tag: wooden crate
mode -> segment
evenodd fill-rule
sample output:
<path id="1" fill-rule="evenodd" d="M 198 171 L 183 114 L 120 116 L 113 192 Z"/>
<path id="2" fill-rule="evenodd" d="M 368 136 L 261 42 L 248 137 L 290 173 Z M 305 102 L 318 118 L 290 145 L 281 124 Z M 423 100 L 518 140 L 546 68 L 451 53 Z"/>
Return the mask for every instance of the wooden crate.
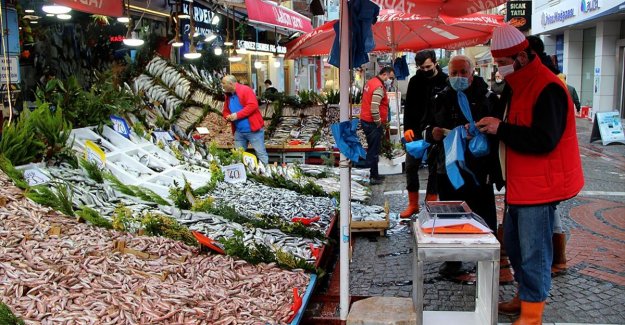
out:
<path id="1" fill-rule="evenodd" d="M 385 219 L 380 221 L 351 221 L 351 233 L 358 232 L 379 232 L 380 236 L 384 236 L 386 231 L 390 227 L 390 223 L 389 210 L 390 210 L 388 200 L 385 204 Z"/>

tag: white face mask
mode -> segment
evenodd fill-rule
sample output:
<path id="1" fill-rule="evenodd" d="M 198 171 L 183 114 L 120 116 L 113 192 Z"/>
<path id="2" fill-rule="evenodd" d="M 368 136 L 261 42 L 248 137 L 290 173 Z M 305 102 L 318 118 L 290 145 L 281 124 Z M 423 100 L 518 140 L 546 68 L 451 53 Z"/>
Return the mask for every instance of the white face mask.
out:
<path id="1" fill-rule="evenodd" d="M 514 68 L 514 64 L 508 64 L 510 65 L 500 66 L 498 67 L 498 71 L 500 74 L 504 79 L 509 75 L 515 71 Z"/>

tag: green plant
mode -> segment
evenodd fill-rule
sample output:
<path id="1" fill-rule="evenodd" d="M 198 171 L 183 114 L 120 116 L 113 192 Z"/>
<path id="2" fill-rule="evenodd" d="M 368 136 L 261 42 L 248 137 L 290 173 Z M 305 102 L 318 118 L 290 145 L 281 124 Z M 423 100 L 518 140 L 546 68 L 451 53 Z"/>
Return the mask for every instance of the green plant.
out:
<path id="1" fill-rule="evenodd" d="M 80 166 L 85 170 L 89 178 L 101 184 L 104 180 L 103 172 L 97 164 L 81 158 L 79 161 Z"/>
<path id="2" fill-rule="evenodd" d="M 193 192 L 188 181 L 184 178 L 184 186 L 179 186 L 177 182 L 178 181 L 174 181 L 174 185 L 170 187 L 169 192 L 170 193 L 169 198 L 171 199 L 175 206 L 181 209 L 186 210 L 190 209 L 192 205 L 189 199 L 189 195 L 192 195 Z"/>
<path id="3" fill-rule="evenodd" d="M 76 215 L 83 219 L 90 224 L 99 227 L 109 229 L 113 229 L 112 223 L 108 220 L 104 218 L 95 210 L 85 206 L 83 206 L 80 210 L 76 211 Z"/>
<path id="4" fill-rule="evenodd" d="M 146 134 L 146 131 L 144 125 L 141 123 L 135 123 L 132 128 L 136 135 L 143 138 Z"/>
<path id="5" fill-rule="evenodd" d="M 189 245 L 197 246 L 198 244 L 196 240 L 188 228 L 179 224 L 175 219 L 160 214 L 147 212 L 141 219 L 141 225 L 147 235 L 154 236 L 160 236 L 184 242 Z"/>
<path id="6" fill-rule="evenodd" d="M 339 104 L 340 100 L 340 92 L 337 90 L 330 89 L 326 94 L 326 103 L 329 104 Z"/>
<path id="7" fill-rule="evenodd" d="M 211 197 L 207 197 L 203 199 L 196 199 L 191 208 L 192 211 L 207 212 L 209 212 L 212 208 L 214 204 L 214 199 Z"/>
<path id="8" fill-rule="evenodd" d="M 0 153 L 15 166 L 26 164 L 32 162 L 41 157 L 45 144 L 37 138 L 35 131 L 30 121 L 29 115 L 26 111 L 18 118 L 16 122 L 10 124 L 6 121 L 3 126 L 2 136 L 0 140 Z"/>
<path id="9" fill-rule="evenodd" d="M 69 185 L 62 182 L 57 182 L 59 183 L 53 184 L 54 192 L 49 184 L 30 187 L 25 191 L 25 196 L 35 202 L 52 208 L 69 216 L 74 216 L 73 204 L 72 201 L 73 193 L 70 188 Z"/>
<path id="10" fill-rule="evenodd" d="M 64 118 L 61 107 L 57 107 L 54 113 L 51 110 L 48 103 L 44 103 L 32 112 L 29 117 L 31 124 L 37 135 L 45 145 L 44 154 L 44 159 L 48 161 L 65 151 L 71 151 L 71 145 L 70 140 L 72 125 Z M 65 152 L 66 156 L 69 153 Z"/>
<path id="11" fill-rule="evenodd" d="M 7 325 L 23 325 L 25 324 L 23 320 L 15 316 L 9 307 L 2 302 L 0 300 L 0 324 Z"/>
<path id="12" fill-rule="evenodd" d="M 121 231 L 131 231 L 135 222 L 135 219 L 130 209 L 120 204 L 116 208 L 113 215 L 112 222 L 113 229 Z"/>
<path id="13" fill-rule="evenodd" d="M 30 186 L 25 180 L 22 171 L 16 169 L 13 165 L 10 160 L 9 160 L 0 152 L 0 169 L 6 173 L 7 175 L 13 182 L 16 186 L 22 189 L 26 189 Z"/>

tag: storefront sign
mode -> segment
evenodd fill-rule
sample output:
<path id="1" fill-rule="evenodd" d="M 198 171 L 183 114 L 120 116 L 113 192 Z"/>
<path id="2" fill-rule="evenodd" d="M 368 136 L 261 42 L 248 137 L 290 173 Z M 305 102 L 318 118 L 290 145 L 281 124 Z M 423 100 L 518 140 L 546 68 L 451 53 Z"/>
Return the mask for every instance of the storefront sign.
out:
<path id="1" fill-rule="evenodd" d="M 197 2 L 194 2 L 192 8 L 193 12 L 191 14 L 190 9 L 191 9 L 188 3 L 184 3 L 182 7 L 184 13 L 193 16 L 195 28 L 195 32 L 199 33 L 201 35 L 207 35 L 212 33 L 212 20 L 215 13 L 206 7 L 202 5 Z M 183 39 L 188 41 L 188 36 L 190 32 L 190 19 L 182 19 L 182 31 L 184 36 Z"/>
<path id="2" fill-rule="evenodd" d="M 273 45 L 274 44 L 258 43 L 250 41 L 238 40 L 237 43 L 238 48 L 243 48 L 247 50 L 253 51 L 266 52 L 283 54 L 287 52 L 286 47 L 282 46 L 275 47 L 277 46 Z"/>
<path id="3" fill-rule="evenodd" d="M 71 8 L 75 10 L 84 12 L 88 13 L 104 15 L 108 16 L 119 17 L 123 15 L 123 2 L 120 0 L 54 0 L 54 3 L 58 5 L 63 5 Z"/>
<path id="4" fill-rule="evenodd" d="M 531 28 L 531 15 L 532 1 L 509 1 L 506 5 L 507 10 L 506 17 L 506 21 L 511 25 L 522 31 L 525 31 Z"/>
<path id="5" fill-rule="evenodd" d="M 570 8 L 566 10 L 557 11 L 550 13 L 543 12 L 541 18 L 541 22 L 543 26 L 545 26 L 556 23 L 560 22 L 564 22 L 566 20 L 574 17 L 575 15 L 575 10 L 574 8 Z"/>
<path id="6" fill-rule="evenodd" d="M 581 11 L 585 13 L 591 12 L 599 9 L 599 1 L 597 0 L 582 0 L 581 3 Z"/>
<path id="7" fill-rule="evenodd" d="M 8 75 L 11 83 L 20 83 L 21 79 L 20 80 L 20 75 L 19 62 L 18 57 L 12 57 L 14 56 L 8 58 L 8 61 L 0 57 L 0 83 L 4 83 L 8 82 L 7 75 Z"/>
<path id="8" fill-rule="evenodd" d="M 125 38 L 125 36 L 121 35 L 118 35 L 114 36 L 109 36 L 109 39 L 111 43 L 116 43 L 123 42 L 123 41 Z"/>
<path id="9" fill-rule="evenodd" d="M 3 27 L 6 35 L 0 43 L 0 52 L 4 52 L 3 47 L 7 41 L 7 49 L 9 55 L 19 55 L 20 51 L 19 37 L 18 20 L 17 13 L 15 9 L 8 9 L 2 13 L 3 17 Z"/>
<path id="10" fill-rule="evenodd" d="M 270 1 L 258 0 L 245 0 L 246 7 L 249 21 L 288 29 L 306 33 L 313 30 L 310 19 L 301 14 Z"/>

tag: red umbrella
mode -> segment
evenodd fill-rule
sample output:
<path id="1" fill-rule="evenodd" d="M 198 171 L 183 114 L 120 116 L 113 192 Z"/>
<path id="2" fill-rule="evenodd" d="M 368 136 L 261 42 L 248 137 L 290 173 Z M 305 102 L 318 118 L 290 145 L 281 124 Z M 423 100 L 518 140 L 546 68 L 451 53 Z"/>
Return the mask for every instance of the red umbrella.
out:
<path id="1" fill-rule="evenodd" d="M 391 10 L 381 10 L 377 23 L 372 26 L 375 43 L 374 52 L 415 51 L 430 48 L 436 48 L 455 49 L 484 43 L 490 39 L 493 29 L 503 23 L 503 16 L 499 15 L 477 14 L 472 14 L 460 17 L 453 17 L 445 15 L 441 15 L 437 18 L 430 17 Z M 335 35 L 333 28 L 335 21 L 331 21 L 290 42 L 287 46 L 286 58 L 291 59 L 299 57 L 325 55 L 330 53 Z"/>

